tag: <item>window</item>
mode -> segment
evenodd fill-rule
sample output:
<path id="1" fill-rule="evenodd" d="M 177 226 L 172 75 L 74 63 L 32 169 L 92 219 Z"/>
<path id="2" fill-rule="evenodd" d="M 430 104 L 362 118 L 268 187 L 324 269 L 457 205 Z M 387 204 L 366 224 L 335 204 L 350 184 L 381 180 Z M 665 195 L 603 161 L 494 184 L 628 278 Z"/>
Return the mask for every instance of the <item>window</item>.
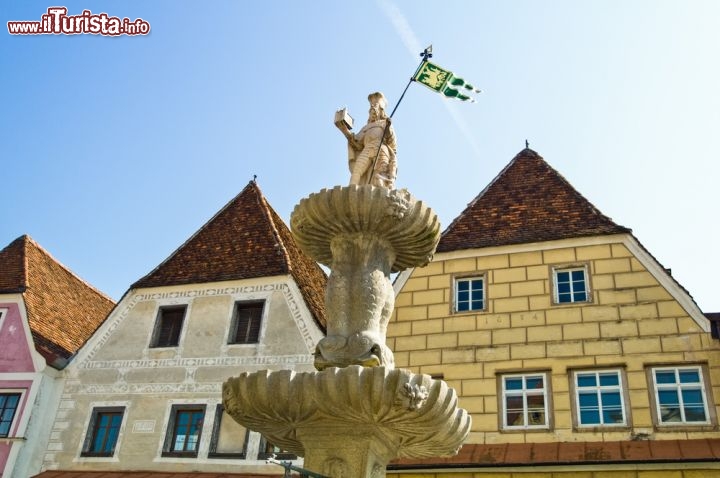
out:
<path id="1" fill-rule="evenodd" d="M 215 419 L 209 453 L 209 458 L 245 458 L 247 439 L 249 432 L 247 429 L 238 423 L 229 415 L 224 410 L 223 404 L 217 404 L 216 410 Z"/>
<path id="2" fill-rule="evenodd" d="M 260 442 L 260 446 L 258 456 L 258 460 L 267 459 L 273 457 L 273 456 L 278 459 L 290 460 L 297 459 L 297 455 L 285 451 L 281 448 L 267 441 L 263 435 Z"/>
<path id="3" fill-rule="evenodd" d="M 196 457 L 198 453 L 198 447 L 200 440 L 206 406 L 204 405 L 173 405 L 167 431 L 164 449 L 163 456 Z"/>
<path id="4" fill-rule="evenodd" d="M 589 301 L 589 291 L 587 285 L 587 276 L 585 267 L 578 268 L 558 269 L 554 270 L 555 294 L 554 301 L 558 304 L 580 302 L 585 302 Z"/>
<path id="5" fill-rule="evenodd" d="M 518 375 L 507 375 L 502 377 L 502 425 L 504 429 L 530 429 L 539 428 L 544 429 L 549 428 L 548 413 L 548 395 L 546 385 L 546 373 Z"/>
<path id="6" fill-rule="evenodd" d="M 264 307 L 264 301 L 256 301 L 252 302 L 236 302 L 235 307 L 234 314 L 228 342 L 230 344 L 243 344 L 258 343 L 259 338 L 261 321 Z"/>
<path id="7" fill-rule="evenodd" d="M 19 393 L 2 393 L 0 396 L 0 437 L 9 437 L 14 417 L 19 405 L 21 394 Z"/>
<path id="8" fill-rule="evenodd" d="M 174 347 L 178 345 L 187 306 L 183 306 L 163 307 L 159 308 L 158 316 L 151 344 L 151 347 Z"/>
<path id="9" fill-rule="evenodd" d="M 113 456 L 118 439 L 124 412 L 124 407 L 98 407 L 93 409 L 91 418 L 81 456 L 87 456 L 108 457 Z"/>
<path id="10" fill-rule="evenodd" d="M 455 312 L 481 311 L 485 309 L 484 277 L 474 277 L 472 278 L 458 278 L 455 282 Z"/>
<path id="11" fill-rule="evenodd" d="M 652 376 L 654 387 L 654 396 L 658 421 L 662 425 L 691 424 L 709 424 L 710 420 L 702 371 L 700 366 L 692 366 L 690 367 L 665 367 L 652 369 Z"/>
<path id="12" fill-rule="evenodd" d="M 620 370 L 601 370 L 599 371 L 579 371 L 574 373 L 574 381 L 577 424 L 581 427 L 614 426 L 627 426 L 627 419 L 625 411 L 622 381 Z"/>

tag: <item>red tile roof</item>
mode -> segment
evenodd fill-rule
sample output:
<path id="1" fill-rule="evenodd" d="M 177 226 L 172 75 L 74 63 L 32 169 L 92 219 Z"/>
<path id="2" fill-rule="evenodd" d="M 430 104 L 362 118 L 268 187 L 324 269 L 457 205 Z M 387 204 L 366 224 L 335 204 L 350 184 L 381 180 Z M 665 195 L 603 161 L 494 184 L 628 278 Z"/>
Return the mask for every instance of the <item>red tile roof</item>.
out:
<path id="1" fill-rule="evenodd" d="M 284 476 L 280 474 L 267 475 L 240 473 L 218 473 L 208 472 L 204 473 L 196 472 L 161 472 L 139 471 L 70 471 L 57 470 L 43 472 L 33 478 L 271 478 Z M 299 475 L 293 474 L 294 477 Z"/>
<path id="2" fill-rule="evenodd" d="M 409 459 L 400 459 L 392 461 L 388 467 L 389 470 L 424 470 L 454 468 L 578 465 L 636 463 L 701 462 L 717 462 L 720 458 L 720 439 L 661 440 L 608 442 L 534 443 L 504 444 L 465 444 L 457 455 L 445 458 Z"/>
<path id="3" fill-rule="evenodd" d="M 531 149 L 523 149 L 450 225 L 442 235 L 437 252 L 536 242 L 587 236 L 631 232 L 628 228 L 616 224 L 598 210 L 555 170 L 546 163 L 541 156 Z"/>
<path id="4" fill-rule="evenodd" d="M 720 438 L 707 439 L 631 441 L 615 442 L 526 443 L 510 444 L 470 444 L 463 446 L 456 456 L 444 458 L 410 459 L 400 459 L 392 461 L 388 466 L 388 470 L 420 470 L 536 466 L 563 466 L 687 462 L 717 462 L 720 458 Z M 279 475 L 235 474 L 227 473 L 123 471 L 45 471 L 34 478 L 266 478 Z"/>
<path id="5" fill-rule="evenodd" d="M 90 337 L 104 320 L 115 305 L 114 301 L 78 277 L 60 263 L 28 236 L 24 234 L 0 251 L 0 293 L 22 293 L 27 311 L 29 324 L 37 351 L 43 355 L 49 364 L 57 368 L 63 368 L 69 360 Z"/>
<path id="6" fill-rule="evenodd" d="M 191 237 L 155 269 L 132 285 L 131 288 L 141 288 L 235 280 L 290 274 L 294 278 L 318 324 L 325 331 L 324 291 L 327 278 L 322 269 L 299 249 L 289 229 L 269 204 L 254 181 L 250 182 L 244 189 Z"/>

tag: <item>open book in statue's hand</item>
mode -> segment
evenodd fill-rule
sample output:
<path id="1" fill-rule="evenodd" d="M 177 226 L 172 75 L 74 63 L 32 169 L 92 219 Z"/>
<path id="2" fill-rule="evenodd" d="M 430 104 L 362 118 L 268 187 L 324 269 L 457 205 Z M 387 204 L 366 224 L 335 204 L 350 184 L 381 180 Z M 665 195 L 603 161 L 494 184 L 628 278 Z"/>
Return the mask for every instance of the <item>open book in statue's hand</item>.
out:
<path id="1" fill-rule="evenodd" d="M 348 113 L 346 108 L 343 108 L 335 112 L 334 123 L 335 125 L 342 130 L 343 129 L 351 130 L 353 125 L 353 119 Z"/>

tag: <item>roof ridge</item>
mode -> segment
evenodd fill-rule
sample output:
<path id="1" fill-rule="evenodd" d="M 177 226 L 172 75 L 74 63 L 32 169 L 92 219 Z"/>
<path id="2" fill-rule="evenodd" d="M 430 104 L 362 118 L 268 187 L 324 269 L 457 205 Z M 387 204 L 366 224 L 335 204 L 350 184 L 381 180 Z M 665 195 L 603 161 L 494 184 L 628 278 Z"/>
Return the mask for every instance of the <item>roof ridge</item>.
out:
<path id="1" fill-rule="evenodd" d="M 463 213 L 468 210 L 472 208 L 506 171 L 508 169 L 517 161 L 521 153 L 518 153 L 481 191 L 478 195 L 470 201 L 459 215 L 454 218 L 452 222 L 448 225 L 442 233 L 441 238 L 447 232 L 463 217 Z M 533 150 L 529 150 L 536 154 Z"/>
<path id="2" fill-rule="evenodd" d="M 293 271 L 291 258 L 277 227 L 269 210 L 270 206 L 256 182 L 255 180 L 250 181 L 253 183 L 258 193 L 258 197 L 257 198 L 262 212 L 269 224 L 273 235 L 276 241 L 276 245 L 280 248 L 286 266 L 288 270 L 288 273 L 292 275 Z"/>
<path id="3" fill-rule="evenodd" d="M 17 239 L 21 241 L 21 248 L 22 260 L 21 258 L 22 269 L 21 273 L 22 277 L 22 287 L 25 291 L 29 286 L 29 262 L 27 250 L 28 241 L 32 240 L 28 234 L 24 234 Z"/>
<path id="4" fill-rule="evenodd" d="M 204 231 L 206 227 L 212 223 L 236 201 L 241 196 L 252 186 L 254 182 L 252 179 L 239 193 L 232 198 L 210 218 L 198 228 L 181 244 L 169 255 L 154 268 L 150 271 L 131 284 L 130 288 L 136 288 L 137 284 L 150 277 L 169 262 L 181 251 L 193 241 L 200 233 Z"/>
<path id="5" fill-rule="evenodd" d="M 98 295 L 114 304 L 116 304 L 115 300 L 82 278 L 63 263 L 56 258 L 36 241 L 26 233 L 21 237 L 25 239 L 25 245 L 31 244 L 40 252 L 59 266 L 74 278 Z M 28 254 L 24 250 L 24 259 L 26 287 L 29 282 L 29 280 L 27 276 L 29 268 L 28 260 Z"/>
<path id="6" fill-rule="evenodd" d="M 454 250 L 536 242 L 567 238 L 631 232 L 629 228 L 617 224 L 610 217 L 605 215 L 561 174 L 548 163 L 536 151 L 526 148 L 519 152 L 443 231 L 437 252 L 445 252 Z"/>

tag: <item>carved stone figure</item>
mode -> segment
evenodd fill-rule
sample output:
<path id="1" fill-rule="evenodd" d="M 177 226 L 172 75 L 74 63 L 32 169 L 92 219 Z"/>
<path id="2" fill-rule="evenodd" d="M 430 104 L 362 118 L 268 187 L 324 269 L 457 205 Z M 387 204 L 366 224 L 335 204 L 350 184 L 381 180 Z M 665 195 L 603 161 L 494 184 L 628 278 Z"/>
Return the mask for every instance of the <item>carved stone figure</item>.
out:
<path id="1" fill-rule="evenodd" d="M 326 291 L 327 336 L 318 342 L 315 355 L 315 366 L 318 370 L 353 365 L 394 367 L 393 352 L 386 346 L 386 330 L 394 305 L 394 293 L 390 277 L 391 273 L 427 264 L 431 258 L 440 237 L 440 225 L 436 215 L 424 203 L 413 198 L 407 190 L 390 189 L 368 185 L 353 185 L 329 190 L 325 189 L 302 200 L 291 214 L 291 228 L 298 244 L 305 253 L 331 269 Z"/>
<path id="2" fill-rule="evenodd" d="M 386 344 L 387 327 L 394 307 L 394 291 L 390 277 L 392 273 L 428 264 L 440 239 L 440 225 L 436 213 L 405 189 L 395 189 L 395 136 L 385 111 L 386 101 L 380 92 L 368 96 L 371 105 L 369 122 L 356 134 L 351 134 L 352 120 L 343 109 L 336 114 L 335 123 L 348 139 L 351 176 L 350 185 L 324 189 L 301 200 L 291 215 L 291 229 L 298 245 L 307 255 L 330 269 L 325 298 L 327 334 L 317 344 L 314 356 L 315 373 L 288 370 L 246 372 L 223 383 L 223 402 L 226 412 L 247 428 L 261 432 L 274 445 L 303 457 L 305 469 L 334 478 L 384 478 L 387 463 L 395 457 L 420 458 L 457 453 L 471 429 L 471 419 L 466 411 L 458 407 L 456 392 L 443 381 L 394 367 L 393 353 Z"/>
<path id="3" fill-rule="evenodd" d="M 351 174 L 350 185 L 362 185 L 369 184 L 390 189 L 394 188 L 397 170 L 396 157 L 397 147 L 395 133 L 389 117 L 386 112 L 387 102 L 383 94 L 379 92 L 373 92 L 368 97 L 370 104 L 368 123 L 355 135 L 350 131 L 351 125 L 344 121 L 336 121 L 335 124 L 346 137 L 348 141 L 348 153 L 349 167 Z"/>

